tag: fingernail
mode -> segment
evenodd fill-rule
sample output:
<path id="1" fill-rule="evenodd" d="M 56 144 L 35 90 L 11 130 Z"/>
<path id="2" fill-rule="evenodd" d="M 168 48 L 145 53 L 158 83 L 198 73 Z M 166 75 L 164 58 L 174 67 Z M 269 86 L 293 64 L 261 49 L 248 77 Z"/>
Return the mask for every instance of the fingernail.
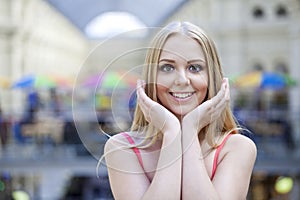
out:
<path id="1" fill-rule="evenodd" d="M 228 78 L 223 78 L 223 85 L 224 83 L 227 87 L 228 83 Z"/>
<path id="2" fill-rule="evenodd" d="M 143 84 L 143 80 L 142 79 L 138 79 L 139 83 L 142 84 Z"/>

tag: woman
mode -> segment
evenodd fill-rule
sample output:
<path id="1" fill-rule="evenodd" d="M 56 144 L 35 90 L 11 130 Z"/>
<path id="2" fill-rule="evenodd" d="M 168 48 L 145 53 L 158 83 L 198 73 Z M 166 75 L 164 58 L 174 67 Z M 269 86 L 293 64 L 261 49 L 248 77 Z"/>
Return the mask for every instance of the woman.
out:
<path id="1" fill-rule="evenodd" d="M 144 70 L 144 80 L 137 81 L 137 104 L 131 132 L 118 134 L 109 139 L 105 146 L 105 153 L 111 188 L 115 199 L 168 199 L 172 200 L 179 199 L 219 199 L 238 200 L 246 198 L 252 172 L 256 157 L 256 147 L 250 139 L 237 133 L 238 129 L 230 109 L 229 100 L 229 87 L 228 80 L 223 75 L 219 59 L 213 42 L 199 27 L 187 22 L 173 22 L 165 27 L 156 35 L 146 56 L 146 62 Z"/>

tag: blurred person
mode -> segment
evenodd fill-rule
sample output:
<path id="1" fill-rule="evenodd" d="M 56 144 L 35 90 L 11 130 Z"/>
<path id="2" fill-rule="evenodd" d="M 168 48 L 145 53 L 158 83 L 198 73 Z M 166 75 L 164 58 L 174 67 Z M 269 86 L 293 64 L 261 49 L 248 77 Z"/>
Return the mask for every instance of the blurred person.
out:
<path id="1" fill-rule="evenodd" d="M 203 199 L 220 199 L 237 200 L 246 199 L 252 172 L 256 157 L 256 147 L 253 141 L 239 133 L 239 129 L 229 105 L 230 93 L 228 79 L 224 78 L 221 66 L 214 43 L 206 33 L 198 27 L 188 22 L 172 22 L 161 30 L 155 37 L 147 53 L 143 75 L 143 80 L 139 80 L 137 84 L 137 104 L 130 132 L 123 132 L 110 137 L 105 146 L 105 156 L 111 188 L 115 199 Z"/>
<path id="2" fill-rule="evenodd" d="M 24 130 L 24 126 L 28 125 L 32 125 L 36 123 L 38 119 L 38 112 L 43 105 L 39 95 L 37 91 L 35 89 L 31 88 L 28 92 L 27 96 L 26 101 L 24 112 L 19 120 L 15 120 L 12 124 L 12 131 L 15 139 L 19 144 L 23 144 L 30 140 L 32 136 L 25 135 L 23 134 Z"/>
<path id="3" fill-rule="evenodd" d="M 37 91 L 33 90 L 29 92 L 27 96 L 27 103 L 25 108 L 25 112 L 20 122 L 22 124 L 30 124 L 35 122 L 37 117 L 37 113 L 42 105 L 40 97 Z"/>
<path id="4" fill-rule="evenodd" d="M 55 116 L 60 116 L 61 112 L 61 102 L 56 90 L 56 88 L 51 88 L 50 91 L 50 103 L 49 101 L 51 111 L 54 115 Z"/>
<path id="5" fill-rule="evenodd" d="M 3 111 L 2 113 L 2 109 L 0 106 L 0 131 L 1 147 L 3 149 L 5 149 L 6 146 L 8 141 L 8 121 L 4 116 Z"/>

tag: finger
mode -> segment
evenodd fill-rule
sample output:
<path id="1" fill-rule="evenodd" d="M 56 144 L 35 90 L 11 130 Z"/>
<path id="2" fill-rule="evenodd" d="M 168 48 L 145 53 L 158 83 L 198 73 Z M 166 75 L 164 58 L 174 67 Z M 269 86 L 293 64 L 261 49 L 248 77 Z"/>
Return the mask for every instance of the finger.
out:
<path id="1" fill-rule="evenodd" d="M 138 100 L 141 101 L 139 102 L 144 104 L 142 105 L 146 105 L 147 100 L 149 103 L 150 98 L 146 95 L 144 88 L 142 85 L 142 81 L 140 80 L 138 80 L 137 89 L 137 94 Z"/>
<path id="2" fill-rule="evenodd" d="M 137 92 L 139 96 L 141 99 L 147 101 L 145 100 L 150 99 L 146 94 L 145 92 L 144 85 L 142 81 L 143 80 L 138 80 L 137 85 Z"/>
<path id="3" fill-rule="evenodd" d="M 229 94 L 225 94 L 225 96 L 219 101 L 215 107 L 215 110 L 218 111 L 222 112 L 226 107 L 227 106 L 229 101 L 228 97 L 225 97 Z"/>
<path id="4" fill-rule="evenodd" d="M 230 93 L 228 80 L 226 77 L 224 80 L 224 95 L 220 102 L 218 104 L 222 105 L 220 106 L 222 107 L 226 107 L 226 106 L 230 99 Z M 218 106 L 219 105 L 215 106 L 218 107 Z"/>
<path id="5" fill-rule="evenodd" d="M 217 105 L 214 112 L 216 114 L 216 118 L 222 115 L 220 114 L 225 110 L 228 105 L 230 97 L 229 88 L 230 87 L 227 87 L 225 93 L 226 93 L 225 96 Z"/>
<path id="6" fill-rule="evenodd" d="M 228 102 L 230 99 L 230 87 L 229 82 L 227 77 L 226 80 L 226 87 L 225 94 L 225 98 Z"/>
<path id="7" fill-rule="evenodd" d="M 150 122 L 151 120 L 151 112 L 153 105 L 154 107 L 154 102 L 147 96 L 142 85 L 142 80 L 139 80 L 137 86 L 137 91 L 138 103 L 140 106 L 141 110 L 143 113 L 147 121 Z"/>
<path id="8" fill-rule="evenodd" d="M 137 92 L 140 96 L 142 95 L 140 94 L 145 92 L 142 82 L 142 80 L 138 80 L 137 83 L 137 87 L 136 88 Z"/>
<path id="9" fill-rule="evenodd" d="M 141 80 L 138 80 L 137 83 L 137 100 L 139 105 L 141 109 L 145 116 L 147 107 L 145 103 L 146 99 L 145 101 L 144 91 L 143 87 L 141 87 Z"/>
<path id="10" fill-rule="evenodd" d="M 224 99 L 225 95 L 225 86 L 224 82 L 221 86 L 221 88 L 219 92 L 218 91 L 217 95 L 210 99 L 211 105 L 212 107 L 216 107 L 219 102 L 223 100 L 221 99 Z"/>
<path id="11" fill-rule="evenodd" d="M 226 100 L 222 100 L 222 102 L 221 102 L 216 106 L 215 113 L 218 113 L 218 115 L 222 113 L 225 109 L 227 105 L 227 101 Z"/>
<path id="12" fill-rule="evenodd" d="M 214 100 L 215 105 L 214 103 L 215 112 L 219 113 L 220 114 L 226 107 L 230 99 L 230 94 L 228 80 L 229 79 L 225 78 L 224 79 L 221 90 L 218 94 Z M 223 90 L 224 92 L 221 91 Z"/>

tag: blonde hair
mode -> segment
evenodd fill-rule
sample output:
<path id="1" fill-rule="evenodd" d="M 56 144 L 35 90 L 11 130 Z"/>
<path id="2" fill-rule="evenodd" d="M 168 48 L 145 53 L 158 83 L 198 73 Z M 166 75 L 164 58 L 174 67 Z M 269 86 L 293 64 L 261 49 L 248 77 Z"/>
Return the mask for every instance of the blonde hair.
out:
<path id="1" fill-rule="evenodd" d="M 208 92 L 205 101 L 210 99 L 215 96 L 220 89 L 222 83 L 223 77 L 222 69 L 215 45 L 211 38 L 201 29 L 197 26 L 189 22 L 172 22 L 159 31 L 154 38 L 150 46 L 146 55 L 143 77 L 146 83 L 145 92 L 152 100 L 158 102 L 156 87 L 156 77 L 159 58 L 165 43 L 171 35 L 178 33 L 188 36 L 197 41 L 202 48 L 206 59 L 208 70 Z M 219 119 L 211 123 L 201 130 L 198 135 L 200 140 L 200 135 L 205 134 L 205 137 L 208 143 L 211 147 L 216 148 L 227 134 L 232 133 L 237 133 L 237 125 L 232 113 L 229 105 L 225 108 Z M 147 122 L 138 104 L 136 108 L 131 128 L 131 131 L 136 131 L 140 133 L 144 133 L 144 139 L 141 145 L 147 143 L 147 147 L 156 141 L 159 134 L 161 134 L 158 130 Z M 149 143 L 149 138 L 151 139 Z"/>

